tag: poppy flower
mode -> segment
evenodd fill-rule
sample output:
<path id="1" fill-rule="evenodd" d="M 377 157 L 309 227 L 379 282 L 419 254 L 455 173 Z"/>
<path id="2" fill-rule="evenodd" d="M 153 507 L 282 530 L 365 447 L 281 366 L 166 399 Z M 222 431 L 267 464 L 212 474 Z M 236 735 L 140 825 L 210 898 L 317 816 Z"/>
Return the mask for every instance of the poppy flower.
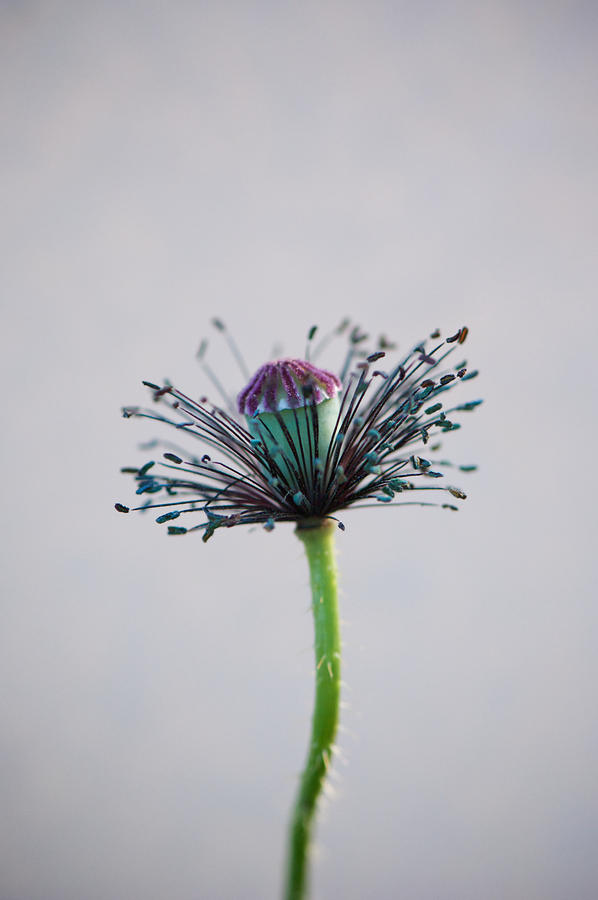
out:
<path id="1" fill-rule="evenodd" d="M 367 336 L 357 326 L 349 330 L 346 324 L 335 333 L 348 332 L 348 348 L 339 374 L 319 367 L 310 357 L 316 329 L 310 329 L 305 359 L 284 358 L 265 363 L 255 372 L 233 402 L 205 362 L 205 369 L 224 398 L 220 406 L 204 398 L 194 399 L 169 383 L 142 382 L 150 391 L 156 408 L 125 407 L 123 416 L 153 419 L 201 443 L 208 452 L 194 453 L 169 443 L 160 460 L 150 460 L 140 467 L 122 469 L 135 477 L 137 494 L 147 498 L 136 510 L 159 509 L 158 524 L 203 514 L 203 520 L 186 526 L 168 524 L 170 535 L 201 531 L 205 542 L 218 528 L 260 523 L 269 531 L 279 522 L 299 522 L 312 519 L 334 519 L 343 530 L 338 514 L 348 509 L 378 504 L 440 506 L 454 511 L 455 503 L 415 500 L 415 491 L 442 491 L 457 499 L 466 499 L 463 490 L 443 480 L 450 463 L 428 460 L 427 445 L 435 451 L 438 436 L 461 427 L 457 415 L 475 408 L 481 400 L 447 404 L 456 386 L 477 376 L 461 361 L 452 365 L 452 354 L 465 341 L 468 331 L 465 327 L 440 342 L 437 333 L 388 365 L 389 342 L 382 337 L 373 351 L 366 349 Z M 247 375 L 241 355 L 218 319 L 217 326 L 225 333 Z M 116 510 L 129 513 L 130 508 L 118 502 Z M 463 472 L 476 467 L 461 466 Z"/>

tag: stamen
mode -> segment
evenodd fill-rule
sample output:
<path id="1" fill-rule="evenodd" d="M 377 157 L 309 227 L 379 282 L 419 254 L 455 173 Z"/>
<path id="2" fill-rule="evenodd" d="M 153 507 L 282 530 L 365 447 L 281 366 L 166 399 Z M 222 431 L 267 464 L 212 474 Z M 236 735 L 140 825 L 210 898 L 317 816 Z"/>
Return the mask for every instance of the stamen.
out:
<path id="1" fill-rule="evenodd" d="M 223 399 L 228 409 L 234 412 L 234 404 L 232 399 L 226 391 L 218 378 L 204 358 L 208 345 L 207 341 L 203 340 L 202 341 L 196 355 L 201 367 L 220 395 Z"/>
<path id="2" fill-rule="evenodd" d="M 207 345 L 204 341 L 197 352 L 203 369 L 225 401 L 226 407 L 212 406 L 205 397 L 197 402 L 169 384 L 144 383 L 155 401 L 170 408 L 168 415 L 134 406 L 123 408 L 123 416 L 151 419 L 184 432 L 208 446 L 211 454 L 190 455 L 175 443 L 153 441 L 144 445 L 148 451 L 159 446 L 166 474 L 156 474 L 156 459 L 123 470 L 135 478 L 137 493 L 147 501 L 135 510 L 166 508 L 155 520 L 162 525 L 186 513 L 204 513 L 209 521 L 185 528 L 169 524 L 168 533 L 179 534 L 200 530 L 205 541 L 219 528 L 243 524 L 259 524 L 269 531 L 279 522 L 332 518 L 343 531 L 345 526 L 332 513 L 353 506 L 438 505 L 455 510 L 454 505 L 397 501 L 402 492 L 418 490 L 445 490 L 461 501 L 467 495 L 459 488 L 436 484 L 451 463 L 430 461 L 421 455 L 427 445 L 438 451 L 438 442 L 430 443 L 431 428 L 443 433 L 459 429 L 458 414 L 475 410 L 482 400 L 472 400 L 445 409 L 439 395 L 478 375 L 477 370 L 467 372 L 465 360 L 457 366 L 444 363 L 448 356 L 468 336 L 466 327 L 437 345 L 418 344 L 387 372 L 369 369 L 393 345 L 381 336 L 373 353 L 366 350 L 367 335 L 355 325 L 348 334 L 348 352 L 340 377 L 313 364 L 308 357 L 315 357 L 328 342 L 349 327 L 348 320 L 322 338 L 314 349 L 317 326 L 309 328 L 305 360 L 279 359 L 260 367 L 239 396 L 238 408 L 246 417 L 246 425 L 238 419 L 231 398 L 204 359 Z M 220 320 L 215 318 L 212 325 L 223 334 L 242 371 L 244 364 L 237 346 Z M 120 512 L 129 512 L 129 508 L 120 502 L 114 506 Z M 474 465 L 461 465 L 459 471 L 475 471 Z M 166 502 L 152 503 L 155 493 Z M 432 342 L 439 337 L 438 329 L 431 334 Z"/>
<path id="3" fill-rule="evenodd" d="M 249 379 L 249 370 L 241 353 L 236 343 L 223 322 L 219 318 L 214 318 L 212 321 L 213 326 L 223 334 L 231 352 L 238 364 L 244 379 Z"/>

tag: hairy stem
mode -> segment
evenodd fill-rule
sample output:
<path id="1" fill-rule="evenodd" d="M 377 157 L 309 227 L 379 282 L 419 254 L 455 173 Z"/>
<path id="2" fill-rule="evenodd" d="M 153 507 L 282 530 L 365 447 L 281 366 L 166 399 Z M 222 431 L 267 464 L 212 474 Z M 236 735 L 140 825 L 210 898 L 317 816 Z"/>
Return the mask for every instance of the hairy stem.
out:
<path id="1" fill-rule="evenodd" d="M 330 521 L 313 520 L 297 527 L 296 533 L 305 546 L 310 572 L 315 633 L 315 699 L 310 744 L 290 824 L 285 900 L 303 900 L 307 892 L 309 850 L 315 810 L 331 760 L 331 756 L 338 723 L 340 690 L 340 633 L 337 594 L 337 570 L 334 552 L 335 527 Z"/>

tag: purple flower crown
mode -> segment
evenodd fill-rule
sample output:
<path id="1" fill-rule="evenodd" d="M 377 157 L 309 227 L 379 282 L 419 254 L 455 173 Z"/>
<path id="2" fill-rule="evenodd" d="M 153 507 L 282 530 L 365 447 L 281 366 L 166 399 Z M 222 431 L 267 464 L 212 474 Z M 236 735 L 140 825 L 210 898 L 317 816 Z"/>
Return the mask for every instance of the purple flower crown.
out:
<path id="1" fill-rule="evenodd" d="M 283 409 L 296 409 L 306 405 L 306 392 L 313 391 L 313 400 L 318 403 L 335 396 L 341 387 L 341 381 L 335 374 L 317 367 L 313 363 L 298 359 L 285 358 L 263 364 L 239 394 L 237 400 L 238 412 L 249 417 L 263 412 L 274 413 Z"/>

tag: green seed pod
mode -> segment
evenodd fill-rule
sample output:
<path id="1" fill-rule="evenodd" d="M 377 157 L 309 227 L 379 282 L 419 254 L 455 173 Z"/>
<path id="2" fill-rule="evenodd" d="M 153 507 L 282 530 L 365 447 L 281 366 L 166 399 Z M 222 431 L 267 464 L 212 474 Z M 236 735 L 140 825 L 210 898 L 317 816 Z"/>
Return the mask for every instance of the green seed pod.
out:
<path id="1" fill-rule="evenodd" d="M 337 376 L 306 361 L 293 359 L 281 359 L 261 366 L 238 398 L 238 410 L 245 415 L 249 430 L 254 440 L 258 440 L 290 485 L 297 486 L 301 472 L 310 471 L 324 464 L 337 424 L 340 407 L 338 392 L 341 385 Z"/>

